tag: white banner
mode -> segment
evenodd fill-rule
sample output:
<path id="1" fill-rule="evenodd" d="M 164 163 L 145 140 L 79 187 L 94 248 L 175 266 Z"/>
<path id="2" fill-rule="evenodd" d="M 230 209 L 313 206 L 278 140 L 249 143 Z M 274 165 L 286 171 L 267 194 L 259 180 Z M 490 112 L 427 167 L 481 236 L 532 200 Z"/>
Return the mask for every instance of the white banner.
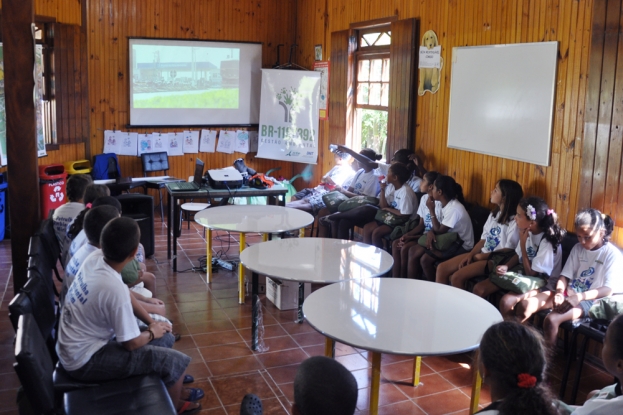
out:
<path id="1" fill-rule="evenodd" d="M 319 112 L 318 103 L 320 87 L 320 73 L 312 71 L 262 69 L 262 78 L 260 112 L 260 121 L 257 157 L 271 159 L 312 164 L 316 164 L 318 153 L 318 128 Z"/>

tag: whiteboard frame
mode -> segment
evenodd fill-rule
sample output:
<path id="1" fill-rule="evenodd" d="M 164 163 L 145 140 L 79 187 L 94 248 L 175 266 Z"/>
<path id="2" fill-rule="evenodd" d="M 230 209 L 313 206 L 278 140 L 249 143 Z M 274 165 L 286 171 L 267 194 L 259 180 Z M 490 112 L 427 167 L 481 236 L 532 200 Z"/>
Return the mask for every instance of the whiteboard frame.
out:
<path id="1" fill-rule="evenodd" d="M 447 147 L 544 166 L 550 166 L 557 78 L 559 41 L 492 45 L 453 48 L 452 57 Z M 516 100 L 504 100 L 509 106 L 494 106 L 510 91 L 499 89 L 490 92 L 485 88 L 478 89 L 474 73 L 485 68 L 488 72 L 480 73 L 491 90 L 494 85 L 514 85 L 511 91 Z M 486 118 L 484 108 L 495 109 L 495 114 Z M 514 114 L 526 114 L 538 122 L 528 123 L 526 118 Z M 503 139 L 506 146 L 489 145 Z M 520 111 L 509 111 L 521 103 Z M 527 142 L 522 147 L 517 144 Z"/>

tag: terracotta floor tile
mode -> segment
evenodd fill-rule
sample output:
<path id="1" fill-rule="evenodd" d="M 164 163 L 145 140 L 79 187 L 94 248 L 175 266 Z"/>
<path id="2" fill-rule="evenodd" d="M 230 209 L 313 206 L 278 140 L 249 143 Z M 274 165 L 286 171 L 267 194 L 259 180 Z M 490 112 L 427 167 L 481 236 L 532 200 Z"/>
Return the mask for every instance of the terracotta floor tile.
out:
<path id="1" fill-rule="evenodd" d="M 281 351 L 257 354 L 258 359 L 261 361 L 265 368 L 275 367 L 300 363 L 308 357 L 306 353 L 298 347 L 297 349 L 293 349 Z"/>
<path id="2" fill-rule="evenodd" d="M 358 354 L 354 355 L 347 355 L 334 358 L 343 365 L 349 370 L 354 371 L 352 370 L 364 369 L 369 367 L 368 361 Z"/>
<path id="3" fill-rule="evenodd" d="M 311 333 L 292 334 L 292 336 L 300 346 L 311 346 L 316 345 L 325 344 L 325 336 L 319 333 L 315 332 L 309 332 Z"/>
<path id="4" fill-rule="evenodd" d="M 291 365 L 271 368 L 266 369 L 269 375 L 270 375 L 277 385 L 285 383 L 289 383 L 293 382 L 298 369 L 300 365 L 298 364 Z"/>
<path id="5" fill-rule="evenodd" d="M 297 343 L 289 336 L 283 336 L 279 337 L 265 338 L 264 340 L 264 344 L 268 349 L 268 351 L 278 351 L 297 348 L 299 347 Z"/>
<path id="6" fill-rule="evenodd" d="M 213 297 L 211 293 L 206 290 L 205 292 L 185 293 L 178 293 L 172 294 L 172 298 L 173 297 L 177 303 L 195 302 L 202 301 L 211 302 L 215 302 Z"/>
<path id="7" fill-rule="evenodd" d="M 358 353 L 356 349 L 348 345 L 343 344 L 338 342 L 336 342 L 335 347 L 335 355 L 337 356 L 341 356 L 353 354 Z"/>
<path id="8" fill-rule="evenodd" d="M 242 375 L 227 376 L 216 378 L 211 381 L 224 406 L 237 404 L 239 405 L 245 395 L 249 393 L 253 393 L 261 399 L 268 399 L 275 398 L 276 396 L 264 379 L 260 373 L 251 373 Z"/>
<path id="9" fill-rule="evenodd" d="M 280 325 L 265 325 L 264 328 L 264 335 L 263 333 L 264 338 L 279 337 L 289 335 Z M 249 326 L 248 328 L 244 328 L 238 330 L 244 338 L 250 340 L 251 338 L 251 329 Z M 250 321 L 250 316 L 249 319 Z"/>
<path id="10" fill-rule="evenodd" d="M 284 383 L 286 384 L 282 384 L 278 385 L 281 391 L 290 404 L 294 402 L 294 390 L 293 383 Z"/>
<path id="11" fill-rule="evenodd" d="M 462 367 L 461 363 L 472 365 L 471 359 L 465 358 L 463 354 L 459 356 L 427 356 L 423 358 L 423 362 L 435 371 L 438 372 L 454 369 Z"/>
<path id="12" fill-rule="evenodd" d="M 192 375 L 196 381 L 201 380 L 207 379 L 211 377 L 211 373 L 204 362 L 191 361 L 187 369 L 186 373 Z M 188 386 L 193 386 L 192 384 Z"/>
<path id="13" fill-rule="evenodd" d="M 13 410 L 17 409 L 16 400 L 17 390 L 5 390 L 0 392 L 0 408 L 3 408 L 3 410 Z"/>
<path id="14" fill-rule="evenodd" d="M 322 345 L 307 346 L 302 348 L 310 357 L 315 356 L 324 356 L 325 354 L 325 348 L 324 344 Z"/>
<path id="15" fill-rule="evenodd" d="M 395 383 L 398 388 L 406 395 L 411 398 L 414 398 L 426 396 L 450 390 L 455 388 L 455 386 L 442 377 L 440 374 L 434 373 L 420 377 L 420 386 L 415 387 L 410 383 L 412 380 Z"/>
<path id="16" fill-rule="evenodd" d="M 426 413 L 419 408 L 416 404 L 411 401 L 403 401 L 395 404 L 380 406 L 378 411 L 379 415 L 426 415 Z"/>
<path id="17" fill-rule="evenodd" d="M 359 389 L 368 388 L 370 387 L 371 377 L 371 369 L 369 368 L 367 369 L 363 369 L 351 371 L 357 382 L 358 388 Z"/>
<path id="18" fill-rule="evenodd" d="M 182 313 L 186 313 L 202 311 L 209 310 L 218 310 L 222 306 L 218 305 L 215 300 L 207 301 L 183 302 L 177 304 L 178 310 Z"/>
<path id="19" fill-rule="evenodd" d="M 246 328 L 250 328 L 252 324 L 251 320 L 250 316 L 238 317 L 234 317 L 230 318 L 230 320 L 234 326 L 238 329 Z M 274 325 L 278 324 L 277 320 L 272 316 L 270 314 L 264 313 L 262 319 L 264 326 Z"/>
<path id="20" fill-rule="evenodd" d="M 454 389 L 449 391 L 423 397 L 415 398 L 414 402 L 428 414 L 431 415 L 436 415 L 447 414 L 469 408 L 470 399 L 458 389 Z"/>
<path id="21" fill-rule="evenodd" d="M 251 356 L 253 353 L 247 344 L 243 342 L 238 343 L 199 348 L 199 351 L 202 355 L 205 361 L 208 362 L 236 357 Z"/>
<path id="22" fill-rule="evenodd" d="M 0 390 L 7 390 L 16 389 L 20 387 L 20 382 L 18 378 L 16 373 L 7 373 L 0 376 Z"/>
<path id="23" fill-rule="evenodd" d="M 231 331 L 217 332 L 208 334 L 204 334 L 194 335 L 193 337 L 198 348 L 199 347 L 204 347 L 224 344 L 233 343 L 238 343 L 244 341 L 240 335 L 235 329 Z"/>
<path id="24" fill-rule="evenodd" d="M 245 356 L 236 358 L 207 362 L 208 367 L 214 376 L 222 376 L 232 374 L 256 371 L 262 369 L 262 365 L 255 356 Z"/>
<path id="25" fill-rule="evenodd" d="M 235 328 L 229 320 L 210 320 L 206 321 L 193 323 L 187 323 L 188 330 L 193 334 L 213 333 L 223 331 L 234 330 Z"/>
<path id="26" fill-rule="evenodd" d="M 223 310 L 219 309 L 213 309 L 215 310 L 210 310 L 190 312 L 184 312 L 180 314 L 182 318 L 186 324 L 201 323 L 206 321 L 219 320 L 228 320 L 229 318 Z"/>
<path id="27" fill-rule="evenodd" d="M 398 389 L 391 383 L 380 384 L 379 391 L 379 407 L 381 406 L 394 404 L 400 402 L 409 401 L 409 399 Z M 365 410 L 369 409 L 369 400 L 370 388 L 365 388 L 358 391 L 357 408 L 360 410 Z"/>
<path id="28" fill-rule="evenodd" d="M 381 375 L 386 379 L 390 381 L 404 381 L 411 382 L 414 374 L 414 364 L 413 359 L 411 360 L 395 363 L 384 365 L 382 365 L 381 370 Z M 420 365 L 420 376 L 434 373 L 430 368 L 424 365 Z"/>
<path id="29" fill-rule="evenodd" d="M 469 385 L 473 384 L 473 372 L 471 369 L 460 368 L 451 370 L 448 371 L 440 372 L 440 375 L 457 387 Z"/>

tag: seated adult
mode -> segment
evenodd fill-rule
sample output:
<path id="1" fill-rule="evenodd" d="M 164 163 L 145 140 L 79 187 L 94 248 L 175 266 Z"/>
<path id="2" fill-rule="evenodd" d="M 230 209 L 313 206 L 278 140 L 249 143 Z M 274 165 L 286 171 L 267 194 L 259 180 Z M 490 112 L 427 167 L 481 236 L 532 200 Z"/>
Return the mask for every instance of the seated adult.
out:
<path id="1" fill-rule="evenodd" d="M 201 404 L 194 402 L 205 395 L 201 389 L 182 389 L 185 371 L 191 359 L 182 353 L 164 346 L 172 344 L 171 326 L 163 322 L 150 323 L 148 329 L 142 332 L 138 329 L 132 308 L 132 302 L 128 288 L 122 281 L 120 272 L 135 256 L 140 237 L 140 231 L 135 221 L 129 218 L 122 217 L 111 220 L 103 229 L 100 242 L 102 250 L 88 255 L 68 291 L 60 319 L 57 347 L 60 362 L 70 376 L 82 381 L 91 382 L 108 381 L 138 375 L 154 374 L 160 376 L 175 406 L 179 413 L 199 410 Z M 149 323 L 149 316 L 143 311 L 138 317 L 145 322 Z"/>

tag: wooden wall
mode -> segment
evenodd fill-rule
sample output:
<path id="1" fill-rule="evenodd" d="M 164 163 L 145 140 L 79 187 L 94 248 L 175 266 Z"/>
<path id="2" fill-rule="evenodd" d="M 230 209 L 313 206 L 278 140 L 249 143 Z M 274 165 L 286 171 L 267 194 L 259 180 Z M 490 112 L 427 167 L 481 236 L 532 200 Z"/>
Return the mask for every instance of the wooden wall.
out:
<path id="1" fill-rule="evenodd" d="M 129 121 L 129 88 L 128 37 L 143 37 L 245 41 L 263 42 L 262 67 L 270 67 L 276 62 L 276 44 L 286 44 L 286 51 L 294 39 L 294 0 L 94 0 L 90 0 L 88 14 L 89 86 L 91 117 L 90 122 L 91 128 L 90 135 L 92 154 L 101 153 L 103 148 L 103 131 L 108 129 L 124 130 Z M 186 179 L 194 171 L 194 154 L 170 158 L 170 175 Z M 250 153 L 245 159 L 246 164 L 262 172 L 277 166 L 282 166 L 282 173 L 286 178 L 291 177 L 292 169 L 291 163 L 254 158 Z M 230 166 L 235 159 L 244 156 L 238 152 L 231 155 L 220 153 L 201 153 L 197 156 L 205 161 L 207 167 L 216 168 Z M 119 158 L 123 175 L 142 176 L 140 158 L 123 156 Z M 131 131 L 142 132 L 160 131 L 165 132 L 182 131 L 178 129 L 157 128 L 152 130 L 136 129 Z M 287 59 L 282 50 L 282 61 Z"/>
<path id="2" fill-rule="evenodd" d="M 299 47 L 298 63 L 304 66 L 312 65 L 314 44 L 322 44 L 326 56 L 331 47 L 331 32 L 348 29 L 349 24 L 396 15 L 401 19 L 413 17 L 420 19 L 420 34 L 433 29 L 438 35 L 445 64 L 442 70 L 442 82 L 438 94 L 417 97 L 416 130 L 414 137 L 416 151 L 422 155 L 427 167 L 453 176 L 462 184 L 467 199 L 487 206 L 490 192 L 498 178 L 515 179 L 523 185 L 525 193 L 543 196 L 558 213 L 563 224 L 571 230 L 573 217 L 578 207 L 578 199 L 585 99 L 593 1 L 601 0 L 417 0 L 297 0 L 297 41 Z M 551 167 L 545 167 L 446 148 L 451 67 L 451 51 L 454 46 L 467 46 L 542 41 L 559 41 L 559 54 Z M 320 146 L 322 150 L 339 137 L 328 138 L 328 121 L 321 122 Z M 318 170 L 328 170 L 330 160 L 326 157 Z"/>

